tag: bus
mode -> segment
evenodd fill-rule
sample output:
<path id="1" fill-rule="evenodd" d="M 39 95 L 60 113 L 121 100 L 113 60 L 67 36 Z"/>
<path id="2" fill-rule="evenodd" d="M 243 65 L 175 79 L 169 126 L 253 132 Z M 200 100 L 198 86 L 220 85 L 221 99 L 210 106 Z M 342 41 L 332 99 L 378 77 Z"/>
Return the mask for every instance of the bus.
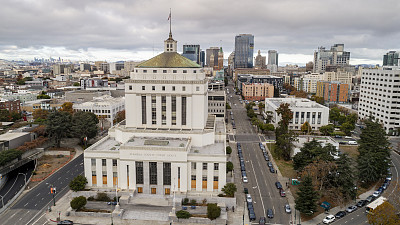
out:
<path id="1" fill-rule="evenodd" d="M 384 197 L 381 197 L 377 198 L 377 199 L 366 206 L 366 213 L 372 214 L 372 212 L 375 208 L 384 203 L 387 199 Z"/>

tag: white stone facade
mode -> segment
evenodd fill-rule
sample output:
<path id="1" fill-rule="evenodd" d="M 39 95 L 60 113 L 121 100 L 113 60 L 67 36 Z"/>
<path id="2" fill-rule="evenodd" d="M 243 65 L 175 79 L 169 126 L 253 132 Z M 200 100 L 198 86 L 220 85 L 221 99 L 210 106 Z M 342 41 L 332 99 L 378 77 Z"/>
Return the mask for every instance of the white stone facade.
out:
<path id="1" fill-rule="evenodd" d="M 400 67 L 383 67 L 385 68 L 373 69 L 362 69 L 362 72 L 360 88 L 360 98 L 358 108 L 358 114 L 360 120 L 372 116 L 378 121 L 381 122 L 386 132 L 392 135 L 398 135 L 400 126 Z"/>

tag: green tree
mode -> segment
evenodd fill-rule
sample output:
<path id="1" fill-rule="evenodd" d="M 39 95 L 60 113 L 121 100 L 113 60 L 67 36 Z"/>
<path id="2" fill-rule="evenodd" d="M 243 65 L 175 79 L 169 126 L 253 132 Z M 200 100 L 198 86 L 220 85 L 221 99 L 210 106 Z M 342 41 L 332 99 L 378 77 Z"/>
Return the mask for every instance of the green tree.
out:
<path id="1" fill-rule="evenodd" d="M 231 154 L 232 152 L 232 148 L 229 146 L 227 146 L 226 149 L 226 154 Z"/>
<path id="2" fill-rule="evenodd" d="M 73 114 L 73 103 L 71 102 L 67 102 L 63 103 L 60 109 L 60 111 L 64 111 L 69 113 L 72 114 Z"/>
<path id="3" fill-rule="evenodd" d="M 75 192 L 84 190 L 85 187 L 88 182 L 87 181 L 86 177 L 82 176 L 83 175 L 79 175 L 73 179 L 69 184 L 70 189 Z"/>
<path id="4" fill-rule="evenodd" d="M 48 95 L 47 94 L 45 91 L 42 91 L 41 94 L 40 93 L 37 97 L 37 99 L 50 99 L 52 98 Z"/>
<path id="5" fill-rule="evenodd" d="M 186 219 L 190 218 L 192 216 L 189 212 L 184 210 L 179 210 L 181 211 L 177 211 L 176 214 L 177 218 Z"/>
<path id="6" fill-rule="evenodd" d="M 221 190 L 225 193 L 227 197 L 234 197 L 234 195 L 237 190 L 237 188 L 235 184 L 233 183 L 227 183 Z"/>
<path id="7" fill-rule="evenodd" d="M 218 204 L 210 203 L 207 206 L 207 217 L 212 220 L 213 220 L 219 217 L 221 213 L 221 208 L 216 205 Z"/>
<path id="8" fill-rule="evenodd" d="M 118 123 L 124 120 L 125 120 L 126 116 L 126 111 L 124 110 L 117 112 L 116 117 L 114 121 L 114 123 Z"/>
<path id="9" fill-rule="evenodd" d="M 342 194 L 342 195 L 346 200 L 353 199 L 356 197 L 356 193 L 355 184 L 356 178 L 355 174 L 356 174 L 353 167 L 353 162 L 352 158 L 349 157 L 347 153 L 345 153 L 340 155 L 338 160 L 336 160 L 336 164 L 337 166 L 336 171 L 336 175 L 334 179 L 336 186 L 338 186 Z"/>
<path id="10" fill-rule="evenodd" d="M 226 88 L 228 85 L 228 78 L 226 77 L 224 77 L 224 82 Z"/>
<path id="11" fill-rule="evenodd" d="M 311 126 L 308 121 L 305 121 L 302 125 L 301 127 L 301 131 L 305 134 L 309 134 L 310 133 L 312 129 Z"/>
<path id="12" fill-rule="evenodd" d="M 335 124 L 336 125 L 337 125 L 340 117 L 340 110 L 336 107 L 332 108 L 331 108 L 329 112 L 329 120 Z"/>
<path id="13" fill-rule="evenodd" d="M 278 109 L 276 110 L 277 114 L 281 116 L 281 120 L 278 122 L 278 126 L 275 130 L 276 140 L 276 146 L 275 150 L 278 157 L 278 158 L 282 158 L 287 161 L 290 160 L 293 147 L 293 142 L 297 140 L 296 136 L 293 131 L 290 131 L 288 127 L 290 122 L 293 118 L 293 114 L 289 107 L 290 105 L 287 103 L 282 103 Z"/>
<path id="14" fill-rule="evenodd" d="M 0 151 L 0 166 L 3 166 L 15 159 L 20 157 L 21 156 L 23 152 L 15 149 L 7 149 L 9 150 L 4 150 Z"/>
<path id="15" fill-rule="evenodd" d="M 249 109 L 248 111 L 247 109 L 247 116 L 250 118 L 256 117 L 257 116 L 254 111 L 253 109 Z"/>
<path id="16" fill-rule="evenodd" d="M 295 208 L 301 212 L 302 213 L 309 216 L 313 214 L 313 213 L 317 211 L 317 202 L 319 198 L 319 195 L 317 191 L 315 191 L 313 186 L 312 179 L 310 176 L 305 176 L 303 180 L 300 184 L 299 186 L 299 190 L 297 193 L 298 197 L 295 200 Z"/>
<path id="17" fill-rule="evenodd" d="M 78 196 L 80 197 L 76 197 L 71 200 L 70 205 L 72 209 L 77 210 L 81 209 L 82 208 L 86 205 L 87 201 L 86 197 L 82 196 Z"/>
<path id="18" fill-rule="evenodd" d="M 84 144 L 84 138 L 87 137 L 88 139 L 93 138 L 97 135 L 98 129 L 97 125 L 99 121 L 97 117 L 94 113 L 88 112 L 79 111 L 74 114 L 72 118 L 72 130 L 74 134 L 74 136 L 80 139 L 82 144 L 83 142 Z"/>
<path id="19" fill-rule="evenodd" d="M 265 104 L 263 102 L 259 102 L 258 106 L 259 110 L 259 114 L 262 114 L 263 109 L 265 108 Z"/>
<path id="20" fill-rule="evenodd" d="M 11 117 L 10 112 L 6 109 L 0 109 L 0 122 L 7 122 L 11 121 Z"/>
<path id="21" fill-rule="evenodd" d="M 75 82 L 74 81 L 73 86 L 80 86 L 80 83 L 79 82 Z"/>
<path id="22" fill-rule="evenodd" d="M 357 159 L 358 168 L 360 181 L 366 186 L 386 176 L 389 168 L 388 162 L 390 162 L 390 144 L 387 138 L 385 131 L 381 125 L 370 118 L 365 121 L 365 128 L 361 131 L 358 149 L 359 155 Z"/>
<path id="23" fill-rule="evenodd" d="M 246 109 L 247 111 L 251 109 L 255 106 L 255 103 L 254 102 L 250 102 L 246 105 Z"/>
<path id="24" fill-rule="evenodd" d="M 333 145 L 329 144 L 328 144 L 323 147 L 322 147 L 321 143 L 320 143 L 314 139 L 313 140 L 304 144 L 299 153 L 296 154 L 293 158 L 293 165 L 294 169 L 300 171 L 306 166 L 315 161 L 320 161 L 318 160 L 327 161 L 333 161 L 334 159 L 333 155 L 337 155 L 337 151 L 336 149 Z"/>
<path id="25" fill-rule="evenodd" d="M 312 95 L 310 99 L 313 101 L 314 101 L 322 105 L 324 105 L 325 104 L 324 99 L 323 97 L 319 97 L 315 95 Z"/>
<path id="26" fill-rule="evenodd" d="M 367 214 L 367 216 L 369 224 L 376 225 L 396 225 L 400 224 L 400 219 L 398 215 L 397 216 L 397 211 L 395 207 L 387 201 L 384 202 L 384 203 L 375 208 L 372 212 L 372 213 Z"/>
<path id="27" fill-rule="evenodd" d="M 15 122 L 16 121 L 20 120 L 22 118 L 21 113 L 16 112 L 12 112 L 10 113 L 11 119 L 11 121 Z"/>
<path id="28" fill-rule="evenodd" d="M 328 136 L 333 134 L 334 130 L 334 125 L 332 124 L 327 124 L 329 125 L 321 126 L 319 129 L 319 130 L 322 134 L 323 135 Z"/>
<path id="29" fill-rule="evenodd" d="M 355 125 L 348 122 L 345 122 L 341 125 L 340 130 L 343 132 L 347 135 L 351 135 L 351 130 L 352 132 L 355 128 Z"/>
<path id="30" fill-rule="evenodd" d="M 232 162 L 228 161 L 226 167 L 227 172 L 233 171 L 233 169 L 234 167 Z"/>
<path id="31" fill-rule="evenodd" d="M 67 135 L 71 133 L 72 123 L 72 115 L 67 112 L 53 111 L 53 112 L 49 114 L 47 121 L 47 125 L 46 129 L 48 134 L 55 139 L 56 145 L 58 147 L 60 147 L 61 141 L 62 138 L 67 137 Z"/>
<path id="32" fill-rule="evenodd" d="M 227 101 L 226 104 L 226 108 L 227 110 L 231 109 L 231 107 L 229 103 Z"/>

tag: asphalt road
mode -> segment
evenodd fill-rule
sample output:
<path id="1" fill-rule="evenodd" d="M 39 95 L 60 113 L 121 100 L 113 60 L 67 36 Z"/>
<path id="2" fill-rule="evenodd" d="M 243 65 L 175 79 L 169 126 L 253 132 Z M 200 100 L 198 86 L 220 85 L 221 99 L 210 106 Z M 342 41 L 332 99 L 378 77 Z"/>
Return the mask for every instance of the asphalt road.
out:
<path id="1" fill-rule="evenodd" d="M 252 197 L 256 216 L 256 220 L 252 222 L 258 224 L 259 217 L 266 217 L 268 223 L 277 224 L 289 224 L 290 216 L 284 212 L 284 206 L 287 202 L 286 197 L 280 197 L 279 192 L 275 185 L 277 178 L 277 174 L 270 173 L 267 163 L 264 158 L 261 150 L 259 146 L 259 142 L 265 142 L 265 137 L 258 135 L 247 116 L 245 106 L 239 102 L 239 96 L 234 94 L 231 86 L 229 85 L 231 98 L 229 97 L 231 104 L 234 119 L 236 127 L 235 134 L 235 141 L 241 143 L 248 181 L 248 183 L 242 183 L 244 187 L 248 188 L 249 192 Z M 272 209 L 274 213 L 274 218 L 270 219 L 267 218 L 267 209 Z M 228 122 L 231 123 L 231 114 L 227 117 L 229 118 Z M 241 187 L 237 190 L 243 190 Z M 240 168 L 235 169 L 240 171 Z"/>
<path id="2" fill-rule="evenodd" d="M 3 187 L 0 191 L 0 198 L 2 198 L 0 204 L 0 208 L 1 208 L 9 202 L 21 189 L 24 185 L 26 181 L 26 179 L 29 179 L 31 175 L 34 168 L 34 163 L 33 161 L 7 174 L 8 178 L 7 182 L 5 183 Z"/>
<path id="3" fill-rule="evenodd" d="M 16 201 L 13 206 L 0 215 L 0 224 L 41 224 L 39 225 L 47 224 L 47 222 L 44 218 L 44 215 L 49 206 L 53 206 L 53 197 L 50 191 L 51 184 L 57 189 L 57 193 L 55 197 L 56 201 L 64 195 L 69 189 L 68 185 L 71 180 L 78 175 L 83 173 L 83 155 L 80 155 L 62 168 L 32 189 Z"/>

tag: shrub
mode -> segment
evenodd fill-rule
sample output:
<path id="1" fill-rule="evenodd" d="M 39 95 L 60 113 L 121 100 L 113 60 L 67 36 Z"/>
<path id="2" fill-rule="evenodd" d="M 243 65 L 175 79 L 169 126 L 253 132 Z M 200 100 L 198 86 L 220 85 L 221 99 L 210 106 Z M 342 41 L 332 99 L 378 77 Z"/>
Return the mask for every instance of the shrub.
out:
<path id="1" fill-rule="evenodd" d="M 228 161 L 226 165 L 226 169 L 228 173 L 229 172 L 232 171 L 234 167 L 232 162 Z"/>
<path id="2" fill-rule="evenodd" d="M 105 193 L 103 192 L 99 193 L 97 193 L 96 200 L 98 201 L 102 201 L 107 202 L 111 201 L 110 197 Z"/>
<path id="3" fill-rule="evenodd" d="M 79 175 L 73 179 L 69 184 L 70 189 L 75 192 L 84 190 L 85 187 L 88 182 L 87 181 L 86 177 L 82 176 L 83 175 Z"/>
<path id="4" fill-rule="evenodd" d="M 78 196 L 80 197 L 76 197 L 71 200 L 70 205 L 72 209 L 77 210 L 81 209 L 82 208 L 86 205 L 87 201 L 85 197 L 83 196 Z"/>
<path id="5" fill-rule="evenodd" d="M 207 199 L 203 199 L 202 204 L 204 206 L 206 206 L 207 202 Z"/>
<path id="6" fill-rule="evenodd" d="M 207 206 L 207 217 L 212 220 L 213 220 L 219 217 L 221 213 L 221 208 L 216 205 L 218 204 L 210 203 Z"/>
<path id="7" fill-rule="evenodd" d="M 193 206 L 197 204 L 197 201 L 194 199 L 193 198 L 190 202 L 190 206 L 191 205 Z"/>
<path id="8" fill-rule="evenodd" d="M 192 216 L 189 212 L 184 210 L 179 210 L 181 211 L 177 211 L 176 214 L 177 218 L 187 219 L 191 217 Z"/>
<path id="9" fill-rule="evenodd" d="M 217 197 L 225 197 L 225 195 L 221 193 L 217 195 L 219 196 Z"/>
<path id="10" fill-rule="evenodd" d="M 89 201 L 95 201 L 95 198 L 92 196 L 91 196 L 86 199 Z"/>
<path id="11" fill-rule="evenodd" d="M 21 156 L 23 152 L 15 149 L 10 149 L 8 150 L 4 150 L 0 152 L 0 166 L 3 166 L 15 159 Z"/>
<path id="12" fill-rule="evenodd" d="M 189 199 L 188 198 L 184 198 L 182 202 L 182 205 L 188 205 L 189 201 Z"/>
<path id="13" fill-rule="evenodd" d="M 232 148 L 229 146 L 227 146 L 226 149 L 226 154 L 231 154 L 232 152 Z"/>
<path id="14" fill-rule="evenodd" d="M 228 197 L 234 197 L 234 194 L 237 190 L 237 188 L 235 184 L 233 183 L 227 183 L 222 189 L 222 190 L 226 195 Z"/>

